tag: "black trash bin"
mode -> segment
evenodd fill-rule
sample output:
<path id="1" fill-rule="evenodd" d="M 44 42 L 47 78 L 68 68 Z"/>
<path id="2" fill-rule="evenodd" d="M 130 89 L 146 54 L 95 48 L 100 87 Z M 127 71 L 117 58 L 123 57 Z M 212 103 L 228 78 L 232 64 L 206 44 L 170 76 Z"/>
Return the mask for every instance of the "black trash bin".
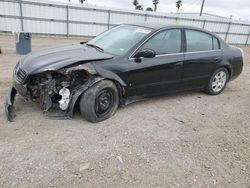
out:
<path id="1" fill-rule="evenodd" d="M 30 52 L 31 52 L 31 33 L 23 32 L 19 32 L 21 33 L 16 33 L 16 53 L 19 54 L 26 54 Z"/>

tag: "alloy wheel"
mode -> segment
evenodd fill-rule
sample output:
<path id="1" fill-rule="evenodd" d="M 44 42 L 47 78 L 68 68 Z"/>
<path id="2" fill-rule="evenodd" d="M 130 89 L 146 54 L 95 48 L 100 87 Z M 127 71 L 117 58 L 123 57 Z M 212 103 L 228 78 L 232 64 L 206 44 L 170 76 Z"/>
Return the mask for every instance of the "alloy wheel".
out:
<path id="1" fill-rule="evenodd" d="M 225 85 L 227 80 L 227 76 L 225 72 L 224 71 L 220 71 L 217 73 L 216 74 L 213 79 L 212 86 L 213 91 L 215 92 L 219 92 L 223 89 Z"/>

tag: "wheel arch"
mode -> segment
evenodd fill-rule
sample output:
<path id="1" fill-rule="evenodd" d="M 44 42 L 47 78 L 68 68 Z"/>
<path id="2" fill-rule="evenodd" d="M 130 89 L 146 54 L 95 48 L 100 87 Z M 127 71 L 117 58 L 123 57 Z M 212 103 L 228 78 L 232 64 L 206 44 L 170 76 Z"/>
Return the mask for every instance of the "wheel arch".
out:
<path id="1" fill-rule="evenodd" d="M 116 86 L 119 93 L 119 105 L 125 104 L 124 103 L 124 101 L 125 89 L 127 85 L 126 83 L 118 74 L 111 70 L 108 70 L 104 68 L 99 66 L 95 66 L 91 63 L 84 63 L 86 64 L 81 64 L 71 67 L 60 70 L 65 74 L 69 74 L 75 71 L 84 71 L 88 72 L 89 77 L 88 81 L 81 86 L 77 88 L 77 89 L 73 91 L 71 101 L 68 109 L 68 113 L 69 117 L 73 117 L 73 112 L 75 108 L 76 104 L 80 97 L 86 90 L 94 85 L 98 82 L 105 79 L 114 82 Z"/>
<path id="2" fill-rule="evenodd" d="M 76 91 L 74 93 L 72 96 L 72 97 L 69 108 L 68 109 L 68 113 L 71 118 L 73 115 L 74 110 L 76 107 L 82 94 L 91 87 L 92 87 L 103 80 L 107 80 L 111 81 L 115 84 L 118 91 L 119 101 L 119 105 L 123 105 L 124 104 L 124 100 L 125 88 L 120 82 L 114 79 L 106 78 L 98 76 L 93 77 L 95 78 L 90 78 L 90 80 L 89 82 L 85 84 Z"/>
<path id="3" fill-rule="evenodd" d="M 119 82 L 117 80 L 111 79 L 104 79 L 106 80 L 110 80 L 111 81 L 115 84 L 118 91 L 119 99 L 119 106 L 122 105 L 124 105 L 125 93 L 125 86 L 124 86 Z"/>
<path id="4" fill-rule="evenodd" d="M 229 79 L 230 79 L 233 73 L 233 70 L 231 64 L 228 62 L 224 62 L 220 63 L 217 67 L 216 65 L 216 68 L 213 72 L 220 68 L 224 68 L 228 71 L 229 75 Z"/>
<path id="5" fill-rule="evenodd" d="M 118 90 L 119 94 L 119 105 L 124 105 L 125 103 L 125 96 L 127 84 L 126 83 L 119 75 L 112 71 L 98 67 L 96 67 L 97 74 L 101 76 L 103 78 L 107 80 L 109 80 L 115 83 L 116 86 Z"/>
<path id="6" fill-rule="evenodd" d="M 102 79 L 87 89 L 81 96 L 79 102 L 79 107 L 81 114 L 84 119 L 93 123 L 96 123 L 104 120 L 107 119 L 113 115 L 116 111 L 119 106 L 119 95 L 118 91 L 117 86 L 114 82 L 108 79 Z"/>
<path id="7" fill-rule="evenodd" d="M 232 69 L 230 65 L 223 65 L 218 68 L 224 68 L 228 71 L 229 77 L 228 79 L 229 81 L 232 75 Z"/>

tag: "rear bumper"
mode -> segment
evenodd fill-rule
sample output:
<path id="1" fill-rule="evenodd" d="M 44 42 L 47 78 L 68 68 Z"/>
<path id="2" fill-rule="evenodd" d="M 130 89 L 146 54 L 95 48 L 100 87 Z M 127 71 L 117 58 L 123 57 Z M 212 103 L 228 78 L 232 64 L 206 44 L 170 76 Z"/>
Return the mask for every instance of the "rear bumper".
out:
<path id="1" fill-rule="evenodd" d="M 14 107 L 14 103 L 15 97 L 17 93 L 17 90 L 13 87 L 11 87 L 8 91 L 6 96 L 5 103 L 5 111 L 6 117 L 8 121 L 13 121 L 13 120 L 15 117 Z"/>

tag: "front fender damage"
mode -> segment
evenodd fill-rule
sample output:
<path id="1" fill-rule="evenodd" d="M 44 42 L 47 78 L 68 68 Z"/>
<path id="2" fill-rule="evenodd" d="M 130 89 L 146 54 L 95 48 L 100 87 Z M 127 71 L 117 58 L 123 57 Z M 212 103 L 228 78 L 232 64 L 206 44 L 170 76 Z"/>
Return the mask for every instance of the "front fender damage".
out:
<path id="1" fill-rule="evenodd" d="M 88 63 L 86 64 L 82 64 L 72 67 L 68 68 L 63 70 L 62 72 L 66 74 L 70 74 L 75 71 L 79 71 L 82 70 L 86 71 L 90 74 L 92 75 L 96 75 L 97 73 L 95 69 L 92 64 Z"/>
<path id="2" fill-rule="evenodd" d="M 101 70 L 97 69 L 90 63 L 83 64 L 78 64 L 72 67 L 66 67 L 62 69 L 53 71 L 46 71 L 32 76 L 30 80 L 24 85 L 20 87 L 26 87 L 27 91 L 27 96 L 23 96 L 29 101 L 38 101 L 41 107 L 44 112 L 49 118 L 56 119 L 70 119 L 73 117 L 73 113 L 75 105 L 80 96 L 89 88 L 98 82 L 104 79 L 108 79 L 113 80 L 120 84 L 122 87 L 126 86 L 125 82 L 117 75 L 109 71 Z M 18 86 L 16 90 L 13 86 L 8 92 L 5 103 L 5 109 L 6 117 L 8 121 L 12 121 L 15 117 L 14 106 L 14 102 L 16 94 L 19 93 L 22 95 L 22 93 L 18 92 Z"/>
<path id="3" fill-rule="evenodd" d="M 6 117 L 8 121 L 12 122 L 16 115 L 15 116 L 14 107 L 14 103 L 15 97 L 17 93 L 16 89 L 13 87 L 11 87 L 8 91 L 6 96 L 5 105 L 5 111 Z"/>
<path id="4" fill-rule="evenodd" d="M 86 82 L 86 83 L 78 88 L 75 88 L 72 92 L 72 96 L 70 102 L 70 104 L 68 109 L 68 113 L 69 117 L 72 117 L 73 115 L 73 113 L 76 101 L 77 101 L 81 94 L 82 94 L 89 88 L 98 82 L 104 79 L 105 78 L 99 77 L 94 77 L 90 79 Z"/>
<path id="5" fill-rule="evenodd" d="M 86 64 L 81 64 L 74 67 L 66 68 L 58 71 L 54 73 L 49 72 L 45 72 L 40 75 L 35 75 L 27 86 L 28 94 L 24 97 L 30 101 L 39 101 L 41 107 L 44 112 L 49 118 L 56 119 L 68 119 L 72 118 L 75 104 L 80 96 L 90 87 L 96 83 L 104 78 L 97 75 L 92 65 L 88 63 Z M 15 117 L 14 105 L 15 97 L 18 92 L 14 87 L 11 87 L 7 93 L 5 104 L 5 111 L 6 117 L 9 122 L 13 121 Z M 57 98 L 56 101 L 57 104 L 55 106 L 55 98 Z"/>
<path id="6" fill-rule="evenodd" d="M 71 119 L 73 116 L 74 108 L 76 103 L 79 98 L 85 91 L 96 83 L 104 79 L 104 78 L 96 76 L 92 76 L 94 77 L 90 77 L 86 83 L 75 88 L 71 90 L 70 96 L 69 97 L 69 101 L 67 109 L 62 111 L 58 113 L 57 110 L 55 113 L 53 110 L 49 111 L 46 111 L 46 114 L 49 118 L 54 119 Z"/>

